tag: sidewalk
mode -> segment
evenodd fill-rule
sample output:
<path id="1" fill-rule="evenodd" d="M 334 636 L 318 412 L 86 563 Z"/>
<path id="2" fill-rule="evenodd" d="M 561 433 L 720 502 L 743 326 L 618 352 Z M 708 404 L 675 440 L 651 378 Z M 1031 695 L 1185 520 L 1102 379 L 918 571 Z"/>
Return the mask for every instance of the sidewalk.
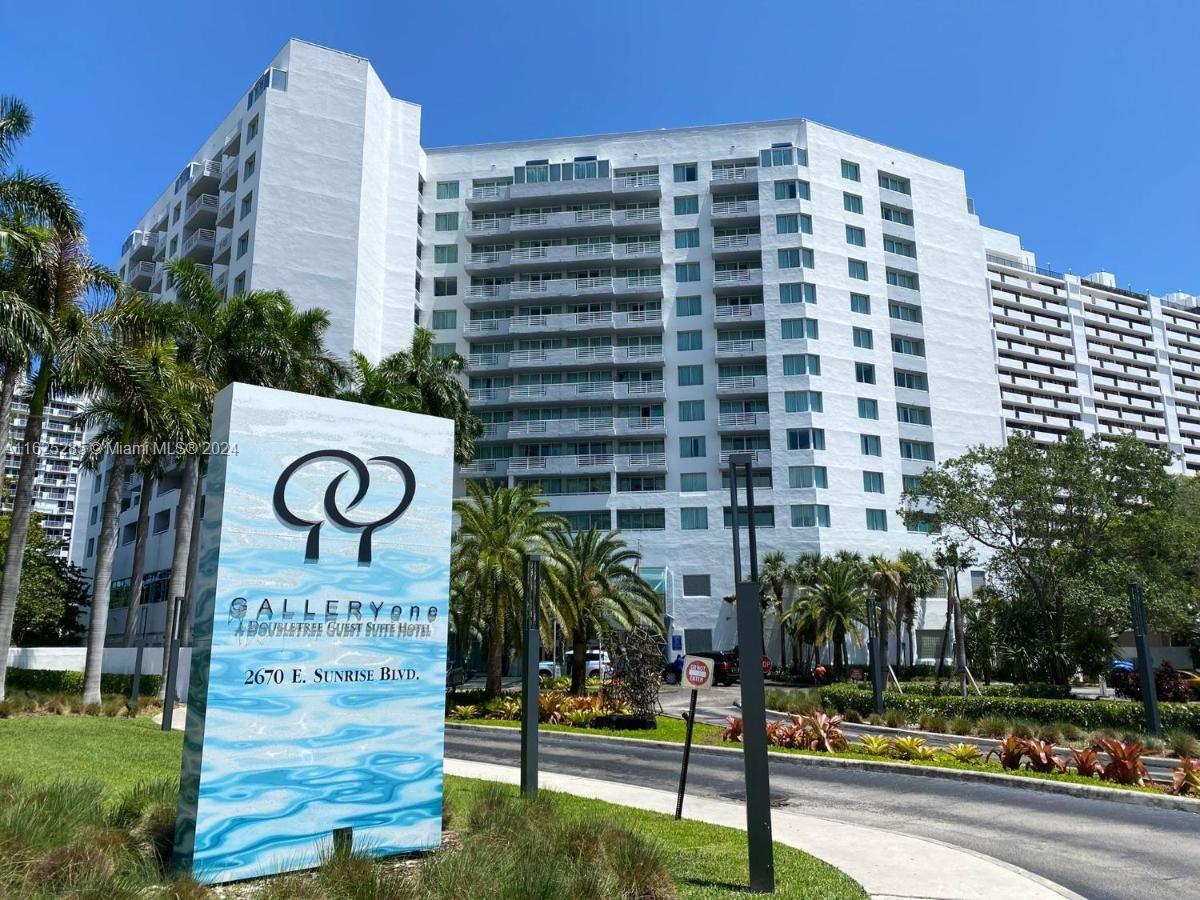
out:
<path id="1" fill-rule="evenodd" d="M 817 817 L 772 810 L 773 840 L 802 850 L 834 866 L 859 882 L 875 900 L 1009 900 L 1017 896 L 1026 900 L 1084 899 L 1080 896 L 1031 873 L 983 855 L 938 842 Z M 538 784 L 545 789 L 673 815 L 676 796 L 671 792 L 541 771 Z M 745 812 L 742 804 L 700 797 L 685 798 L 684 814 L 687 818 L 744 830 Z M 519 783 L 519 768 L 446 758 L 445 774 L 515 784 Z"/>

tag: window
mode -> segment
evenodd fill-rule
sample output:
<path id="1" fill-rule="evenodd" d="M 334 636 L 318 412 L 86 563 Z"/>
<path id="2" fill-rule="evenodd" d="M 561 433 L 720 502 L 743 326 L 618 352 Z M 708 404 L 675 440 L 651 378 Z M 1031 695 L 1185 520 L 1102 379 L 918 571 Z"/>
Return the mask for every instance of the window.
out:
<path id="1" fill-rule="evenodd" d="M 240 294 L 245 292 L 246 284 L 246 273 L 243 272 L 236 276 L 234 283 L 234 294 Z"/>
<path id="2" fill-rule="evenodd" d="M 676 298 L 676 316 L 697 316 L 701 314 L 702 310 L 702 302 L 700 296 L 685 296 Z"/>
<path id="3" fill-rule="evenodd" d="M 902 459 L 929 461 L 934 461 L 934 452 L 932 443 L 907 440 L 900 440 L 900 454 Z"/>
<path id="4" fill-rule="evenodd" d="M 922 322 L 922 316 L 921 309 L 915 305 L 901 303 L 893 301 L 889 301 L 889 315 L 891 318 L 903 321 L 919 323 Z"/>
<path id="5" fill-rule="evenodd" d="M 249 240 L 249 232 L 248 231 L 240 235 L 237 242 L 237 247 L 236 256 L 240 259 L 248 252 Z"/>
<path id="6" fill-rule="evenodd" d="M 857 398 L 858 417 L 862 419 L 876 420 L 879 418 L 878 411 L 878 404 L 877 400 L 869 398 Z"/>
<path id="7" fill-rule="evenodd" d="M 166 532 L 169 529 L 171 512 L 169 508 L 155 513 L 152 525 L 152 533 L 159 534 Z"/>
<path id="8" fill-rule="evenodd" d="M 253 140 L 257 135 L 259 130 L 259 118 L 257 115 L 247 124 L 246 137 L 246 141 L 248 142 Z"/>
<path id="9" fill-rule="evenodd" d="M 910 194 L 909 180 L 879 172 L 879 187 L 905 194 Z"/>
<path id="10" fill-rule="evenodd" d="M 253 204 L 253 197 L 252 193 L 243 197 L 240 203 L 240 208 L 239 219 L 244 219 L 249 215 L 252 210 Z"/>
<path id="11" fill-rule="evenodd" d="M 457 328 L 457 310 L 434 310 L 432 314 L 432 328 L 435 330 L 452 330 Z"/>
<path id="12" fill-rule="evenodd" d="M 855 226 L 845 225 L 846 235 L 846 240 L 848 244 L 859 246 L 865 246 L 866 242 L 864 229 Z"/>
<path id="13" fill-rule="evenodd" d="M 94 555 L 95 543 L 95 537 L 89 537 L 87 541 L 86 550 L 86 557 L 90 558 Z"/>
<path id="14" fill-rule="evenodd" d="M 436 358 L 442 358 L 451 356 L 456 353 L 456 345 L 452 342 L 446 343 L 435 343 L 432 348 L 432 355 Z"/>
<path id="15" fill-rule="evenodd" d="M 703 421 L 705 418 L 705 404 L 703 400 L 687 400 L 685 401 L 679 401 L 678 407 L 679 411 L 679 419 L 681 422 L 688 421 Z"/>
<path id="16" fill-rule="evenodd" d="M 802 318 L 791 318 L 781 320 L 781 335 L 784 340 L 815 339 L 819 337 L 818 323 L 816 319 Z"/>
<path id="17" fill-rule="evenodd" d="M 829 506 L 821 504 L 804 504 L 790 506 L 791 527 L 802 527 L 806 528 L 817 527 L 829 527 L 830 523 Z"/>
<path id="18" fill-rule="evenodd" d="M 697 330 L 692 331 L 682 331 L 677 333 L 677 349 L 680 351 L 692 351 L 702 349 L 702 332 Z"/>
<path id="19" fill-rule="evenodd" d="M 688 575 L 686 574 L 682 576 L 682 588 L 683 596 L 696 597 L 706 597 L 711 595 L 711 584 L 710 575 L 706 574 L 697 574 Z"/>
<path id="20" fill-rule="evenodd" d="M 704 383 L 703 372 L 703 365 L 687 365 L 678 367 L 678 382 L 680 386 L 690 386 L 701 385 Z"/>
<path id="21" fill-rule="evenodd" d="M 886 511 L 881 509 L 865 509 L 866 526 L 867 530 L 876 531 L 887 531 L 887 518 Z"/>
<path id="22" fill-rule="evenodd" d="M 89 522 L 90 525 L 96 525 L 98 517 L 99 507 L 93 506 L 90 511 Z"/>
<path id="23" fill-rule="evenodd" d="M 927 407 L 905 404 L 897 404 L 897 415 L 898 421 L 903 423 L 924 426 L 931 426 L 931 410 Z"/>
<path id="24" fill-rule="evenodd" d="M 680 456 L 683 458 L 698 458 L 706 456 L 706 440 L 704 436 L 692 436 L 679 438 L 680 446 Z"/>
<path id="25" fill-rule="evenodd" d="M 863 210 L 863 205 L 861 196 L 848 193 L 843 193 L 843 203 L 845 211 L 858 214 L 862 214 Z"/>
<path id="26" fill-rule="evenodd" d="M 803 302 L 812 304 L 816 303 L 816 288 L 814 284 L 806 283 L 782 283 L 780 287 L 780 302 L 784 304 L 799 303 Z"/>
<path id="27" fill-rule="evenodd" d="M 799 214 L 799 220 L 800 230 L 802 233 L 811 235 L 813 231 L 812 224 L 812 217 L 807 214 Z"/>
<path id="28" fill-rule="evenodd" d="M 661 509 L 634 509 L 632 510 L 617 510 L 617 528 L 621 530 L 665 530 L 665 511 Z"/>
<path id="29" fill-rule="evenodd" d="M 927 376 L 923 373 L 896 370 L 894 373 L 894 385 L 898 387 L 921 391 L 928 391 L 928 385 Z"/>
<path id="30" fill-rule="evenodd" d="M 688 263 L 677 263 L 675 267 L 675 279 L 677 283 L 681 283 L 696 282 L 700 281 L 700 265 L 696 262 Z"/>
<path id="31" fill-rule="evenodd" d="M 892 336 L 892 349 L 895 353 L 925 357 L 925 348 L 924 341 L 920 339 L 897 336 Z"/>
<path id="32" fill-rule="evenodd" d="M 884 494 L 884 476 L 883 472 L 867 471 L 862 472 L 863 482 L 863 492 Z"/>
<path id="33" fill-rule="evenodd" d="M 866 314 L 870 314 L 871 310 L 871 304 L 870 297 L 866 295 L 857 293 L 851 293 L 850 300 L 851 311 L 855 313 Z"/>
<path id="34" fill-rule="evenodd" d="M 853 327 L 853 346 L 863 349 L 873 349 L 873 333 L 870 329 L 858 327 Z"/>
<path id="35" fill-rule="evenodd" d="M 902 475 L 903 489 L 914 493 L 919 493 L 921 489 L 921 475 Z"/>
<path id="36" fill-rule="evenodd" d="M 860 435 L 860 454 L 866 456 L 882 456 L 881 441 L 880 437 L 876 435 Z"/>
<path id="37" fill-rule="evenodd" d="M 689 215 L 698 214 L 699 210 L 699 197 L 696 195 L 674 197 L 674 211 L 675 215 Z"/>
<path id="38" fill-rule="evenodd" d="M 440 200 L 459 199 L 459 181 L 439 181 L 436 185 L 436 199 Z"/>
<path id="39" fill-rule="evenodd" d="M 457 277 L 438 277 L 434 279 L 434 296 L 457 296 Z"/>
<path id="40" fill-rule="evenodd" d="M 785 396 L 785 411 L 790 413 L 823 412 L 823 394 L 819 391 L 786 391 Z"/>
<path id="41" fill-rule="evenodd" d="M 775 524 L 774 517 L 774 508 L 767 506 L 756 506 L 754 510 L 754 523 L 757 528 L 773 528 Z M 738 507 L 738 523 L 740 527 L 747 527 L 750 521 L 749 512 L 743 505 Z M 731 508 L 725 507 L 723 516 L 725 528 L 731 528 L 733 518 Z"/>
<path id="42" fill-rule="evenodd" d="M 681 473 L 680 478 L 680 491 L 685 493 L 692 492 L 702 492 L 707 490 L 707 474 L 703 472 L 698 472 L 694 473 Z"/>
<path id="43" fill-rule="evenodd" d="M 890 237 L 885 235 L 884 240 L 884 247 L 885 251 L 909 257 L 916 257 L 915 245 L 911 242 Z"/>
<path id="44" fill-rule="evenodd" d="M 843 178 L 857 182 L 861 180 L 860 175 L 860 169 L 859 164 L 842 159 L 841 164 L 841 173 Z"/>
<path id="45" fill-rule="evenodd" d="M 861 362 L 855 362 L 855 374 L 856 382 L 867 384 L 875 384 L 876 380 L 875 365 Z"/>
<path id="46" fill-rule="evenodd" d="M 673 168 L 674 181 L 678 183 L 687 182 L 694 182 L 698 180 L 698 163 L 685 163 L 683 164 L 675 164 Z"/>
<path id="47" fill-rule="evenodd" d="M 127 544 L 132 543 L 136 537 L 136 523 L 129 523 L 124 526 L 121 537 L 121 544 Z"/>
<path id="48" fill-rule="evenodd" d="M 781 269 L 801 267 L 801 254 L 799 248 L 782 248 L 777 251 L 778 267 Z"/>
<path id="49" fill-rule="evenodd" d="M 783 375 L 820 375 L 820 356 L 813 354 L 789 354 L 783 356 Z"/>
<path id="50" fill-rule="evenodd" d="M 459 214 L 456 212 L 435 213 L 435 230 L 440 232 L 453 231 L 457 231 L 459 223 Z"/>
<path id="51" fill-rule="evenodd" d="M 708 529 L 707 511 L 706 507 L 681 507 L 680 512 L 681 530 L 704 530 Z"/>
<path id="52" fill-rule="evenodd" d="M 256 157 L 253 153 L 246 161 L 244 165 L 244 172 L 243 177 L 246 179 L 250 178 L 254 173 L 256 168 Z"/>
<path id="53" fill-rule="evenodd" d="M 892 269 L 887 269 L 886 274 L 887 284 L 913 290 L 919 290 L 918 277 L 916 274 Z"/>
<path id="54" fill-rule="evenodd" d="M 665 475 L 619 475 L 617 486 L 617 492 L 621 493 L 640 492 L 656 492 L 665 490 Z"/>
<path id="55" fill-rule="evenodd" d="M 913 226 L 913 217 L 911 211 L 887 205 L 888 204 L 881 204 L 881 215 L 884 220 L 908 226 Z"/>
<path id="56" fill-rule="evenodd" d="M 810 186 L 807 181 L 799 180 L 779 180 L 774 183 L 774 195 L 776 200 L 810 199 Z"/>
<path id="57" fill-rule="evenodd" d="M 435 245 L 435 263 L 440 264 L 450 264 L 457 263 L 458 259 L 458 249 L 457 245 L 451 244 L 449 245 Z"/>
<path id="58" fill-rule="evenodd" d="M 765 167 L 792 165 L 797 163 L 796 157 L 799 156 L 799 164 L 807 165 L 806 150 L 794 148 L 789 144 L 781 144 L 779 145 L 772 145 L 772 149 L 760 151 L 760 164 Z"/>
<path id="59" fill-rule="evenodd" d="M 674 231 L 676 249 L 697 248 L 700 244 L 700 236 L 699 229 L 682 229 Z"/>
<path id="60" fill-rule="evenodd" d="M 823 429 L 815 428 L 805 428 L 801 429 L 787 429 L 787 450 L 825 450 L 825 434 Z"/>
<path id="61" fill-rule="evenodd" d="M 828 484 L 826 466 L 793 466 L 788 469 L 789 487 L 794 489 L 827 488 Z"/>
<path id="62" fill-rule="evenodd" d="M 799 218 L 798 214 L 781 214 L 776 216 L 776 232 L 779 234 L 791 234 L 799 232 Z"/>
<path id="63" fill-rule="evenodd" d="M 848 274 L 850 278 L 858 280 L 868 280 L 868 267 L 865 261 L 850 259 L 848 262 Z"/>

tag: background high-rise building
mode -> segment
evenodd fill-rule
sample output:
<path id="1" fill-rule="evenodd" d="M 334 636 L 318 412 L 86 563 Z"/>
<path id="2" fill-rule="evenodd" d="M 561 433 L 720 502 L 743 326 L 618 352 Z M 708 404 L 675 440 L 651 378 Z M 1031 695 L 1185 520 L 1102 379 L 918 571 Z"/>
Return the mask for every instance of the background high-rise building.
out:
<path id="1" fill-rule="evenodd" d="M 969 200 L 962 170 L 802 119 L 436 149 L 420 147 L 420 108 L 391 98 L 367 60 L 292 40 L 136 224 L 121 258 L 122 276 L 158 296 L 173 295 L 165 262 L 183 256 L 208 267 L 219 290 L 282 288 L 301 306 L 323 306 L 331 312 L 333 350 L 376 358 L 409 346 L 415 322 L 435 331 L 439 353 L 457 351 L 469 360 L 469 394 L 487 429 L 461 478 L 530 482 L 575 526 L 615 527 L 643 555 L 642 574 L 662 589 L 676 630 L 691 648 L 734 644 L 731 607 L 728 455 L 752 452 L 760 550 L 883 553 L 930 548 L 927 535 L 907 530 L 896 512 L 900 494 L 927 467 L 976 445 L 1002 443 L 1007 429 L 1033 427 L 1047 441 L 1074 422 L 1102 431 L 1130 430 L 1175 449 L 1189 444 L 1176 408 L 1197 412 L 1194 314 L 1082 279 L 1041 274 L 1016 237 L 982 228 Z M 149 499 L 153 528 L 146 570 L 157 585 L 169 563 L 176 491 L 168 477 Z M 114 578 L 128 578 L 135 502 L 123 516 Z M 923 612 L 938 629 L 936 602 Z"/>

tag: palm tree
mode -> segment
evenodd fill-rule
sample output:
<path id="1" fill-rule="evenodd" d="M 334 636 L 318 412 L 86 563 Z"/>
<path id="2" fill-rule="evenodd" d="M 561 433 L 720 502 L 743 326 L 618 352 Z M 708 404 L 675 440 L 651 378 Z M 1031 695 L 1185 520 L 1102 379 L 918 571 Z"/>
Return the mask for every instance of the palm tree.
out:
<path id="1" fill-rule="evenodd" d="M 895 622 L 899 622 L 899 602 L 905 570 L 901 562 L 891 560 L 879 553 L 870 557 L 868 561 L 868 584 L 872 595 L 880 610 L 879 622 L 881 659 L 884 666 L 890 666 L 888 639 L 888 618 L 892 603 L 896 606 Z M 897 655 L 899 652 L 899 644 L 897 638 Z"/>
<path id="2" fill-rule="evenodd" d="M 9 539 L 6 547 L 5 566 L 0 586 L 0 659 L 7 657 L 21 579 L 21 563 L 27 543 L 37 459 L 35 449 L 41 438 L 45 405 L 55 390 L 72 390 L 87 384 L 96 350 L 95 330 L 83 308 L 92 295 L 114 294 L 120 285 L 114 273 L 89 258 L 82 240 L 63 232 L 55 232 L 30 264 L 23 291 L 26 302 L 41 315 L 47 330 L 47 341 L 37 349 L 36 369 L 28 401 L 28 410 L 21 445 L 21 461 L 14 495 Z M 0 700 L 4 697 L 5 672 L 0 666 Z"/>
<path id="3" fill-rule="evenodd" d="M 458 595 L 469 594 L 477 611 L 479 630 L 486 634 L 486 694 L 494 696 L 500 693 L 505 639 L 521 609 L 524 560 L 528 553 L 547 551 L 551 534 L 566 524 L 561 518 L 543 512 L 547 504 L 538 498 L 536 490 L 527 486 L 506 487 L 497 483 L 467 481 L 468 498 L 455 501 L 454 510 L 461 524 L 455 538 L 452 559 L 452 577 Z"/>
<path id="4" fill-rule="evenodd" d="M 0 367 L 4 368 L 0 383 L 0 448 L 7 447 L 13 403 L 17 388 L 22 386 L 27 376 L 28 365 L 31 354 L 47 343 L 49 336 L 44 316 L 26 298 L 30 265 L 36 260 L 48 233 L 42 229 L 31 229 L 23 232 L 27 238 L 18 252 L 0 253 Z"/>
<path id="5" fill-rule="evenodd" d="M 337 394 L 339 399 L 375 406 L 419 413 L 421 399 L 414 385 L 397 381 L 359 352 L 352 350 L 344 387 Z"/>
<path id="6" fill-rule="evenodd" d="M 780 667 L 786 670 L 787 662 L 786 645 L 787 645 L 786 634 L 782 621 L 786 591 L 794 582 L 794 574 L 785 554 L 778 551 L 771 551 L 764 555 L 759 573 L 759 583 L 765 599 L 770 598 L 770 605 L 774 610 L 780 625 Z"/>
<path id="7" fill-rule="evenodd" d="M 33 123 L 32 113 L 21 100 L 12 96 L 0 95 L 0 251 L 11 243 L 22 243 L 27 233 L 18 225 L 22 219 L 50 225 L 59 234 L 69 238 L 80 238 L 82 230 L 82 220 L 69 197 L 60 185 L 45 177 L 9 168 L 15 155 L 17 144 L 31 132 Z"/>
<path id="8" fill-rule="evenodd" d="M 434 352 L 435 336 L 432 331 L 418 327 L 415 331 L 411 349 L 392 354 L 378 364 L 378 371 L 395 381 L 403 390 L 413 392 L 419 399 L 416 411 L 430 415 L 453 419 L 455 423 L 455 459 L 461 464 L 473 459 L 475 451 L 475 440 L 483 431 L 482 422 L 470 411 L 468 394 L 460 379 L 466 369 L 466 361 L 457 353 L 440 356 Z"/>
<path id="9" fill-rule="evenodd" d="M 589 644 L 605 626 L 627 629 L 639 625 L 647 625 L 661 633 L 663 629 L 661 601 L 657 593 L 635 572 L 642 555 L 624 543 L 617 531 L 605 532 L 592 528 L 576 533 L 564 528 L 554 532 L 548 548 L 551 565 L 546 570 L 550 609 L 570 636 L 572 647 L 571 693 L 582 694 L 586 688 L 586 657 Z"/>
<path id="10" fill-rule="evenodd" d="M 847 636 L 851 637 L 856 645 L 861 645 L 860 628 L 866 620 L 866 594 L 861 563 L 855 558 L 836 557 L 822 566 L 813 594 L 812 601 L 822 637 L 833 645 L 833 669 L 841 676 L 845 671 L 845 644 Z"/>
<path id="11" fill-rule="evenodd" d="M 904 565 L 906 572 L 903 578 L 897 621 L 897 630 L 901 617 L 907 634 L 908 666 L 915 664 L 915 623 L 918 599 L 924 599 L 935 589 L 939 577 L 936 569 L 924 555 L 912 550 L 903 550 L 899 555 L 899 559 Z M 900 646 L 899 630 L 897 632 L 897 646 Z"/>
<path id="12" fill-rule="evenodd" d="M 800 553 L 790 567 L 796 593 L 792 609 L 799 610 L 793 617 L 781 616 L 781 625 L 797 639 L 799 644 L 799 667 L 804 670 L 803 649 L 805 642 L 812 646 L 814 656 L 813 667 L 819 664 L 820 652 L 820 643 L 816 620 L 811 602 L 812 592 L 818 578 L 823 561 L 820 553 Z"/>
<path id="13" fill-rule="evenodd" d="M 965 629 L 962 604 L 958 584 L 958 574 L 977 562 L 977 556 L 973 549 L 961 546 L 954 542 L 946 542 L 935 554 L 935 563 L 946 572 L 947 592 L 947 631 L 952 617 L 954 632 L 956 673 L 959 679 L 961 696 L 966 698 L 968 680 L 971 680 L 966 654 Z M 939 675 L 941 663 L 939 659 Z"/>
<path id="14" fill-rule="evenodd" d="M 144 586 L 145 560 L 149 534 L 149 510 L 154 487 L 162 471 L 162 458 L 151 452 L 147 443 L 142 448 L 135 465 L 140 480 L 138 511 L 135 528 L 135 539 L 132 562 L 129 595 L 126 610 L 126 617 L 122 638 L 122 647 L 129 647 L 133 644 Z"/>

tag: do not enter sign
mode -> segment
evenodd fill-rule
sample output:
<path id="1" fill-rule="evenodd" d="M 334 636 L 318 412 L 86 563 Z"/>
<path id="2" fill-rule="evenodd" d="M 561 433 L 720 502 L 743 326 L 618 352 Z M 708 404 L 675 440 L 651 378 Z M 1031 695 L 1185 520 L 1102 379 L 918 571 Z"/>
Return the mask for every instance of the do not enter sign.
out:
<path id="1" fill-rule="evenodd" d="M 704 657 L 690 655 L 685 657 L 683 669 L 683 684 L 694 691 L 712 686 L 714 673 L 714 664 L 712 660 Z"/>

